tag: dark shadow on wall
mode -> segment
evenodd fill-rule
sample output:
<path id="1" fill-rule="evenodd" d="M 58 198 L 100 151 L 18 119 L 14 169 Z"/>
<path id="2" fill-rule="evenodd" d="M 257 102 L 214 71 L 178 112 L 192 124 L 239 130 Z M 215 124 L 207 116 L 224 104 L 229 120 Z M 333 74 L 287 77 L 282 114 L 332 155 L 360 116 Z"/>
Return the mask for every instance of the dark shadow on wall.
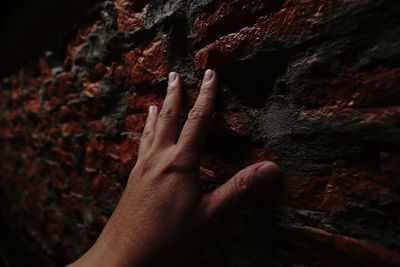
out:
<path id="1" fill-rule="evenodd" d="M 3 1 L 0 6 L 0 79 L 17 71 L 20 66 L 25 66 L 37 62 L 36 57 L 44 52 L 50 50 L 62 59 L 65 54 L 67 41 L 72 39 L 76 25 L 82 25 L 84 21 L 90 20 L 97 11 L 97 7 L 93 9 L 94 4 L 104 2 L 100 0 L 37 0 L 33 1 L 25 0 L 17 1 Z"/>
<path id="2" fill-rule="evenodd" d="M 43 266 L 38 260 L 32 252 L 25 244 L 19 236 L 19 233 L 15 232 L 14 230 L 10 229 L 8 225 L 4 223 L 4 219 L 0 217 L 0 267 L 25 266 L 29 266 L 34 267 L 38 266 Z"/>

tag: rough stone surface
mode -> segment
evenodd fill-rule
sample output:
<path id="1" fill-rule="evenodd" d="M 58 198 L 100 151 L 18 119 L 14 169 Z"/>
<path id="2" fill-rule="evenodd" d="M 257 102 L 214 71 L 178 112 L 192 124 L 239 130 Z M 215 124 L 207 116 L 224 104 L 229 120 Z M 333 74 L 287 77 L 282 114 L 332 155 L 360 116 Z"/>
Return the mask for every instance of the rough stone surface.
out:
<path id="1" fill-rule="evenodd" d="M 58 24 L 66 34 L 51 34 L 57 46 L 47 51 L 29 55 L 30 63 L 15 57 L 14 73 L 0 76 L 0 190 L 1 218 L 13 232 L 19 233 L 24 245 L 31 249 L 40 266 L 59 266 L 72 261 L 93 244 L 116 204 L 137 157 L 137 150 L 149 105 L 163 105 L 168 71 L 179 71 L 185 79 L 184 117 L 196 98 L 204 68 L 215 68 L 221 80 L 216 113 L 201 159 L 200 175 L 205 192 L 212 190 L 248 164 L 261 160 L 276 160 L 283 174 L 272 190 L 262 189 L 269 200 L 257 199 L 238 208 L 238 217 L 218 232 L 219 240 L 208 247 L 202 258 L 204 266 L 399 266 L 400 259 L 400 2 L 396 0 L 280 0 L 266 1 L 220 0 L 185 1 L 177 0 L 135 1 L 122 0 L 100 1 L 85 4 L 86 17 L 72 28 Z M 32 40 L 32 46 L 45 46 L 42 42 Z M 11 256 L 10 262 L 17 267 L 18 258 Z M 40 30 L 39 37 L 51 38 Z"/>

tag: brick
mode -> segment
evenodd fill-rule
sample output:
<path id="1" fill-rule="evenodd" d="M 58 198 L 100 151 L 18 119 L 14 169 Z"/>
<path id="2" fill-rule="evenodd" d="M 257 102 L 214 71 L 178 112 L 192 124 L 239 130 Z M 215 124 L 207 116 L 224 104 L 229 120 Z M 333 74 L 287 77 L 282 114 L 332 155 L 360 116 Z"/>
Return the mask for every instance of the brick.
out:
<path id="1" fill-rule="evenodd" d="M 113 69 L 114 75 L 114 79 L 117 83 L 134 84 L 146 82 L 168 76 L 169 68 L 167 58 L 167 54 L 166 41 L 164 36 L 160 36 L 151 41 L 150 43 L 145 46 L 140 46 L 128 52 L 123 54 L 121 59 L 122 63 L 121 65 L 114 64 Z"/>
<path id="2" fill-rule="evenodd" d="M 107 66 L 103 63 L 96 63 L 92 71 L 87 74 L 85 79 L 92 83 L 100 81 L 107 73 L 111 70 L 109 66 Z"/>
<path id="3" fill-rule="evenodd" d="M 95 198 L 106 198 L 111 197 L 118 200 L 122 193 L 123 189 L 123 188 L 116 178 L 110 175 L 102 174 L 93 174 L 95 175 L 91 175 L 89 184 L 88 189 L 91 195 Z"/>
<path id="4" fill-rule="evenodd" d="M 87 127 L 89 132 L 95 134 L 107 134 L 109 131 L 109 127 L 101 120 L 92 120 L 87 123 Z"/>
<path id="5" fill-rule="evenodd" d="M 237 31 L 221 37 L 198 51 L 195 56 L 195 69 L 197 70 L 216 67 L 228 64 L 239 58 L 245 57 L 251 53 L 255 45 L 267 34 L 277 34 L 287 38 L 296 39 L 300 38 L 302 33 L 309 28 L 313 21 L 317 20 L 317 14 L 328 7 L 334 2 L 343 2 L 343 0 L 334 1 L 328 0 L 317 2 L 297 0 L 288 1 L 284 1 L 280 9 L 273 13 L 259 17 L 257 21 L 252 25 L 244 27 Z M 196 40 L 207 40 L 208 36 L 202 36 L 212 30 L 198 26 L 199 33 L 195 33 Z M 201 13 L 200 17 L 208 15 Z M 215 11 L 216 16 L 219 11 Z M 220 21 L 216 17 L 215 21 Z"/>
<path id="6" fill-rule="evenodd" d="M 67 183 L 67 187 L 75 194 L 85 195 L 87 192 L 86 188 L 87 186 L 87 176 L 84 175 L 79 168 L 72 168 L 70 173 L 69 174 Z"/>
<path id="7" fill-rule="evenodd" d="M 96 21 L 92 23 L 92 24 L 84 26 L 78 29 L 75 39 L 75 40 L 70 43 L 67 47 L 67 55 L 64 61 L 64 66 L 68 68 L 70 68 L 75 58 L 79 57 L 79 55 L 83 55 L 81 50 L 88 38 L 90 34 L 94 32 L 99 28 L 101 24 L 100 21 Z"/>
<path id="8" fill-rule="evenodd" d="M 274 11 L 281 6 L 281 0 L 265 1 L 258 0 L 256 1 L 234 0 L 232 1 L 218 1 L 214 2 L 197 14 L 194 24 L 195 43 L 198 47 L 211 42 L 222 36 L 236 31 L 246 25 L 252 25 L 258 17 Z"/>
<path id="9" fill-rule="evenodd" d="M 73 74 L 70 72 L 66 72 L 57 77 L 57 79 L 55 91 L 49 93 L 52 94 L 59 96 L 63 96 L 64 99 L 69 99 L 73 98 L 76 94 L 77 90 L 76 86 L 73 80 Z"/>
<path id="10" fill-rule="evenodd" d="M 50 80 L 52 76 L 50 67 L 49 67 L 48 63 L 45 58 L 41 57 L 39 60 L 39 77 L 36 79 L 40 82 L 45 82 Z"/>
<path id="11" fill-rule="evenodd" d="M 85 161 L 85 165 L 87 168 L 94 169 L 102 169 L 103 165 L 104 165 L 105 159 L 106 145 L 107 145 L 105 140 L 99 137 L 95 137 L 90 140 L 86 146 Z"/>
<path id="12" fill-rule="evenodd" d="M 57 77 L 55 84 L 51 82 L 45 85 L 46 94 L 44 106 L 45 110 L 48 110 L 65 102 L 73 99 L 77 99 L 79 95 L 78 93 L 78 89 L 76 85 L 73 80 L 73 76 L 71 72 L 66 72 Z"/>
<path id="13" fill-rule="evenodd" d="M 23 136 L 27 134 L 27 129 L 25 121 L 21 118 L 18 118 L 11 121 L 11 126 L 10 130 L 11 135 L 18 136 Z"/>
<path id="14" fill-rule="evenodd" d="M 296 256 L 300 258 L 306 264 L 312 264 L 318 266 L 338 266 L 342 265 L 353 266 L 395 266 L 400 264 L 400 257 L 399 252 L 382 247 L 380 244 L 376 244 L 362 240 L 347 236 L 332 233 L 311 227 L 299 226 L 287 226 L 285 232 L 288 237 Z"/>
<path id="15" fill-rule="evenodd" d="M 29 116 L 28 120 L 27 121 L 27 125 L 33 137 L 47 137 L 54 136 L 56 133 L 58 129 L 57 128 L 57 121 L 56 114 L 45 114 L 47 113 L 38 115 L 37 114 Z"/>
<path id="16" fill-rule="evenodd" d="M 83 88 L 82 95 L 91 98 L 97 96 L 101 93 L 101 88 L 99 82 L 95 82 L 83 81 Z"/>
<path id="17" fill-rule="evenodd" d="M 0 107 L 3 111 L 5 105 L 8 101 L 9 97 L 9 91 L 4 89 L 0 87 Z"/>
<path id="18" fill-rule="evenodd" d="M 127 32 L 133 31 L 142 28 L 144 25 L 144 21 L 147 8 L 146 4 L 150 1 L 136 1 L 118 0 L 114 0 L 113 2 L 118 14 L 117 17 L 117 27 L 120 31 Z"/>
<path id="19" fill-rule="evenodd" d="M 161 107 L 163 102 L 163 98 L 158 94 L 154 92 L 148 91 L 144 93 L 131 92 L 127 95 L 128 103 L 128 111 L 131 112 L 147 112 L 149 106 L 154 105 Z"/>
<path id="20" fill-rule="evenodd" d="M 62 193 L 58 201 L 58 210 L 66 215 L 68 215 L 73 219 L 77 220 L 79 222 L 83 222 L 84 203 L 82 200 L 78 199 L 74 196 L 64 193 Z M 71 237 L 71 235 L 67 235 L 66 237 Z M 72 239 L 70 243 L 73 243 Z"/>
<path id="21" fill-rule="evenodd" d="M 389 187 L 396 187 L 392 180 L 382 172 L 363 165 L 333 171 L 331 175 L 311 177 L 306 178 L 302 177 L 286 177 L 285 189 L 282 194 L 280 201 L 283 204 L 291 206 L 300 209 L 315 210 L 319 211 L 332 212 L 342 210 L 344 205 L 352 194 L 360 192 L 368 192 L 372 194 L 386 194 L 390 193 Z"/>
<path id="22" fill-rule="evenodd" d="M 70 121 L 68 122 L 63 123 L 60 125 L 60 129 L 63 136 L 77 136 L 83 134 L 82 125 L 80 121 Z"/>
<path id="23" fill-rule="evenodd" d="M 87 168 L 97 170 L 101 170 L 109 172 L 122 172 L 127 176 L 132 169 L 137 157 L 138 148 L 140 140 L 139 138 L 133 137 L 124 136 L 119 138 L 118 140 L 105 140 L 104 138 L 96 137 L 90 140 L 86 147 L 85 164 Z"/>
<path id="24" fill-rule="evenodd" d="M 130 137 L 126 136 L 121 138 L 116 142 L 110 143 L 107 147 L 106 155 L 108 159 L 106 167 L 108 168 L 106 169 L 114 172 L 119 171 L 123 173 L 124 175 L 128 175 L 133 167 L 135 162 L 136 162 L 138 150 L 140 139 L 135 137 Z"/>
<path id="25" fill-rule="evenodd" d="M 50 163 L 52 164 L 47 164 L 48 175 L 52 185 L 55 188 L 62 189 L 66 186 L 65 181 L 66 181 L 66 177 L 65 173 L 63 169 L 59 164 L 55 163 Z"/>
<path id="26" fill-rule="evenodd" d="M 143 130 L 145 123 L 146 123 L 147 115 L 146 113 L 140 113 L 136 114 L 129 114 L 126 116 L 124 118 L 122 122 L 122 131 L 127 132 L 137 133 L 141 133 Z"/>
<path id="27" fill-rule="evenodd" d="M 23 100 L 24 106 L 24 110 L 29 113 L 36 113 L 40 111 L 41 103 L 40 104 L 39 94 L 36 90 L 35 92 L 31 92 L 25 95 L 24 96 L 24 102 Z"/>
<path id="28" fill-rule="evenodd" d="M 78 143 L 73 139 L 58 139 L 54 141 L 54 142 L 51 146 L 51 158 L 55 161 L 61 164 L 69 166 L 74 166 L 77 162 L 77 154 L 76 154 L 80 147 Z"/>
<path id="29" fill-rule="evenodd" d="M 347 108 L 367 108 L 394 106 L 400 103 L 400 92 L 392 89 L 400 82 L 400 68 L 378 67 L 368 71 L 353 73 L 347 73 L 341 74 L 325 79 L 314 79 L 312 82 L 312 91 L 303 103 L 303 110 L 312 110 L 318 108 L 340 109 Z"/>

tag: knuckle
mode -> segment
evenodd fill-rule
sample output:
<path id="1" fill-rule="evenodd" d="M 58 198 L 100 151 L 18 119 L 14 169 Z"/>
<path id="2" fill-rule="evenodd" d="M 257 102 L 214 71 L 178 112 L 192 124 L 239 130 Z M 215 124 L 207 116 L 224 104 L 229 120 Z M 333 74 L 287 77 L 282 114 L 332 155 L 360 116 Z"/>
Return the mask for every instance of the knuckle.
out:
<path id="1" fill-rule="evenodd" d="M 213 95 L 214 87 L 215 87 L 213 83 L 206 82 L 208 83 L 203 83 L 201 86 L 201 93 L 203 94 L 212 96 Z"/>
<path id="2" fill-rule="evenodd" d="M 169 173 L 174 172 L 184 173 L 189 171 L 190 169 L 190 167 L 185 157 L 184 157 L 179 154 L 175 154 L 171 156 L 169 161 L 165 170 Z"/>
<path id="3" fill-rule="evenodd" d="M 191 109 L 188 115 L 188 119 L 191 120 L 204 120 L 208 118 L 210 116 L 201 108 L 196 108 L 196 107 Z"/>
<path id="4" fill-rule="evenodd" d="M 141 160 L 140 162 L 141 168 L 143 172 L 147 172 L 147 171 L 152 169 L 154 165 L 154 164 L 153 160 L 148 156 L 150 155 L 145 155 Z"/>
<path id="5" fill-rule="evenodd" d="M 177 85 L 169 85 L 167 90 L 167 94 L 170 95 L 172 95 L 178 93 L 178 92 L 179 89 Z"/>
<path id="6" fill-rule="evenodd" d="M 172 108 L 166 107 L 164 108 L 163 108 L 159 116 L 160 119 L 165 120 L 170 120 L 175 119 L 177 115 L 176 114 L 175 110 Z"/>
<path id="7" fill-rule="evenodd" d="M 236 179 L 235 178 L 234 189 L 236 192 L 245 191 L 249 186 L 250 188 L 251 183 L 251 179 L 248 178 L 250 177 L 245 176 L 241 176 Z"/>
<path id="8" fill-rule="evenodd" d="M 147 138 L 150 137 L 152 135 L 152 131 L 148 130 L 145 130 L 142 135 L 142 140 L 143 138 Z"/>

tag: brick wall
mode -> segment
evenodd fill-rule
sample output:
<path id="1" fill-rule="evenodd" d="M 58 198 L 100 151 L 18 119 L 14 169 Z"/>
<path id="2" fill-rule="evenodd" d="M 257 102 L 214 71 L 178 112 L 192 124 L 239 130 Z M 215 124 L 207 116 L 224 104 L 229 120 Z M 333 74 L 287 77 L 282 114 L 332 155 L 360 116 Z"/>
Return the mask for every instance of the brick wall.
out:
<path id="1" fill-rule="evenodd" d="M 208 266 L 399 266 L 400 259 L 400 2 L 396 0 L 209 0 L 193 1 L 171 0 L 116 0 L 94 3 L 84 9 L 90 16 L 75 21 L 78 26 L 72 28 L 60 22 L 59 33 L 64 39 L 52 47 L 40 42 L 17 44 L 17 39 L 10 40 L 18 47 L 34 45 L 44 48 L 29 54 L 30 63 L 16 57 L 11 74 L 3 75 L 0 87 L 0 196 L 3 219 L 48 266 L 64 264 L 77 257 L 93 243 L 119 199 L 130 170 L 134 165 L 148 105 L 162 105 L 168 71 L 179 71 L 185 79 L 185 113 L 195 101 L 203 71 L 207 68 L 217 69 L 221 81 L 218 105 L 214 124 L 202 156 L 200 173 L 206 191 L 220 184 L 242 167 L 259 160 L 274 160 L 281 166 L 282 180 L 273 191 L 272 202 L 256 202 L 241 208 L 239 219 L 227 225 L 219 234 L 221 238 L 209 247 L 204 256 Z M 39 38 L 47 33 L 39 30 Z"/>

